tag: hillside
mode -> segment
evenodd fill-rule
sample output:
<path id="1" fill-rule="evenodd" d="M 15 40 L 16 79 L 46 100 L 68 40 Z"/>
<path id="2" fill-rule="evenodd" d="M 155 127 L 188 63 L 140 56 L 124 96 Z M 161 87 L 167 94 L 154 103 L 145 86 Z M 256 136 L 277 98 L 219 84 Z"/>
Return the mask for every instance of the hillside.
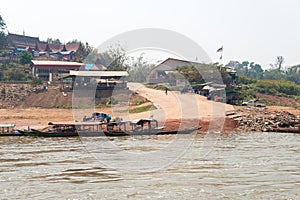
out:
<path id="1" fill-rule="evenodd" d="M 23 101 L 18 104 L 17 107 L 22 108 L 34 107 L 45 108 L 56 108 L 71 107 L 72 105 L 72 94 L 73 93 L 69 92 L 63 94 L 59 89 L 49 89 L 46 91 L 35 94 L 34 93 L 24 98 Z"/>
<path id="2" fill-rule="evenodd" d="M 277 96 L 266 94 L 259 93 L 256 95 L 260 98 L 259 99 L 266 101 L 270 106 L 285 106 L 297 108 L 300 108 L 300 99 L 290 98 Z"/>

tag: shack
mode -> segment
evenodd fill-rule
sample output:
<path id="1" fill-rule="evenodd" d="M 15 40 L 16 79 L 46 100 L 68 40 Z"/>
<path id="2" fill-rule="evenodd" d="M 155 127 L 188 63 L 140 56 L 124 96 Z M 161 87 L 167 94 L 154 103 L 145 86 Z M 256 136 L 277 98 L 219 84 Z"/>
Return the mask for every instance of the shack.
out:
<path id="1" fill-rule="evenodd" d="M 70 82 L 70 85 L 66 88 L 72 90 L 74 89 L 74 87 L 77 89 L 83 89 L 87 87 L 91 84 L 97 84 L 95 97 L 98 98 L 103 97 L 108 98 L 106 97 L 111 97 L 114 90 L 123 91 L 128 91 L 127 83 L 128 82 L 124 79 L 129 75 L 127 71 L 87 71 L 89 70 L 84 71 L 80 71 L 70 70 L 69 75 L 64 77 L 61 79 L 62 83 L 62 90 L 66 89 L 65 84 L 62 82 L 66 80 Z"/>

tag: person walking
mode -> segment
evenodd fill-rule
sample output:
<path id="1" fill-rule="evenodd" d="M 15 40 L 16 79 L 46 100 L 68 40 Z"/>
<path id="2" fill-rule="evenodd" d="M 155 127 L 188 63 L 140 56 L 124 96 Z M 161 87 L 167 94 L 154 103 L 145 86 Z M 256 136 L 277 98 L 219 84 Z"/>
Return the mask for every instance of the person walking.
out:
<path id="1" fill-rule="evenodd" d="M 165 90 L 165 94 L 168 95 L 168 88 L 166 86 Z"/>

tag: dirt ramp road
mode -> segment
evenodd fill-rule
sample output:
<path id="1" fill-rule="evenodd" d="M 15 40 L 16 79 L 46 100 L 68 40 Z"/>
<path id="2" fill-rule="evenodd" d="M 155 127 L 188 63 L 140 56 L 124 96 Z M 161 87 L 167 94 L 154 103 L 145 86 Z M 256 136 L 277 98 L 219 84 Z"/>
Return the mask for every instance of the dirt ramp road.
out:
<path id="1" fill-rule="evenodd" d="M 153 102 L 157 109 L 149 112 L 137 114 L 135 115 L 139 118 L 144 117 L 148 117 L 152 115 L 157 119 L 161 120 L 162 119 L 197 119 L 205 117 L 220 117 L 225 116 L 226 111 L 234 110 L 233 106 L 231 105 L 210 101 L 204 97 L 200 95 L 190 93 L 182 94 L 178 92 L 169 91 L 166 96 L 165 91 L 148 88 L 141 84 L 137 83 L 128 83 L 129 89 L 136 92 L 140 95 L 148 99 Z"/>

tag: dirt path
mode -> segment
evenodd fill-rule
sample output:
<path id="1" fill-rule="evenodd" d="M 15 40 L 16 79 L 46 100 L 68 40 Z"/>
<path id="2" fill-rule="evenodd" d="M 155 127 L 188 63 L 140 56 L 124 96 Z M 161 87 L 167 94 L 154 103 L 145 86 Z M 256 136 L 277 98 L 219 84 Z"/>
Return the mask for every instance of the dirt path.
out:
<path id="1" fill-rule="evenodd" d="M 169 91 L 166 96 L 165 91 L 160 90 L 156 90 L 148 88 L 143 85 L 134 83 L 127 84 L 131 90 L 136 92 L 140 95 L 150 100 L 154 104 L 157 109 L 147 112 L 137 114 L 133 115 L 130 115 L 131 119 L 146 118 L 152 115 L 156 119 L 162 123 L 161 125 L 164 125 L 169 128 L 174 129 L 183 129 L 193 127 L 201 127 L 200 132 L 214 131 L 215 132 L 221 131 L 222 132 L 232 131 L 236 129 L 236 124 L 233 119 L 225 118 L 226 111 L 230 111 L 234 110 L 233 106 L 226 104 L 209 101 L 204 97 L 202 96 L 190 93 L 182 94 L 179 92 L 175 92 Z"/>
<path id="2" fill-rule="evenodd" d="M 164 91 L 152 89 L 148 88 L 141 84 L 133 83 L 128 83 L 128 85 L 131 90 L 136 91 L 140 95 L 150 100 L 154 104 L 157 109 L 150 112 L 137 114 L 133 117 L 148 117 L 152 114 L 155 118 L 162 119 L 179 119 L 183 118 L 192 119 L 197 119 L 205 117 L 216 117 L 225 116 L 226 111 L 234 110 L 233 106 L 226 104 L 209 101 L 204 97 L 202 96 L 190 93 L 182 94 L 178 92 L 169 91 L 167 96 Z"/>

